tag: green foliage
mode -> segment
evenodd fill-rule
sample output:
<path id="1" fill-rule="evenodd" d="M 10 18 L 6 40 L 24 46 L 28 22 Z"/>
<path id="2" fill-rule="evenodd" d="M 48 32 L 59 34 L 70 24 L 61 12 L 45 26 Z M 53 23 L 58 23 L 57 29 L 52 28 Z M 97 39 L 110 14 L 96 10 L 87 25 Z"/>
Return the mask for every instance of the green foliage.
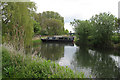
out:
<path id="1" fill-rule="evenodd" d="M 20 50 L 22 48 L 26 49 L 26 48 L 31 46 L 32 44 L 31 45 L 32 41 L 33 29 L 33 22 L 32 18 L 35 8 L 35 4 L 32 2 L 28 2 L 24 3 L 20 2 L 5 2 L 7 3 L 2 3 L 2 5 L 3 9 L 2 7 L 3 14 L 1 14 L 5 17 L 2 18 L 2 33 L 6 42 L 10 44 L 14 45 L 14 47 L 16 50 Z"/>
<path id="2" fill-rule="evenodd" d="M 64 33 L 64 19 L 59 13 L 51 11 L 47 11 L 42 13 L 36 14 L 35 13 L 34 19 L 35 17 L 35 21 L 39 23 L 41 27 L 41 30 L 39 34 L 42 35 L 58 35 L 59 33 L 59 35 Z"/>
<path id="3" fill-rule="evenodd" d="M 39 23 L 35 21 L 34 20 L 33 26 L 34 24 L 34 34 L 37 34 L 35 35 L 40 34 L 41 30 L 41 27 Z"/>
<path id="4" fill-rule="evenodd" d="M 64 29 L 63 24 L 60 20 L 54 19 L 49 19 L 51 20 L 47 20 L 45 24 L 46 24 L 46 28 L 49 35 L 55 35 L 62 34 Z"/>
<path id="5" fill-rule="evenodd" d="M 76 36 L 79 41 L 79 43 L 83 45 L 87 45 L 88 43 L 88 36 L 90 35 L 91 31 L 91 25 L 89 21 L 88 20 L 84 21 L 78 20 L 73 20 L 75 21 L 70 23 L 76 28 L 74 28 L 76 33 Z"/>
<path id="6" fill-rule="evenodd" d="M 80 40 L 76 42 L 80 44 L 82 44 L 95 46 L 97 47 L 101 47 L 101 46 L 105 48 L 105 47 L 107 48 L 112 46 L 111 41 L 112 43 L 112 41 L 116 43 L 118 38 L 117 36 L 116 38 L 114 37 L 115 38 L 111 37 L 115 34 L 113 34 L 116 30 L 117 32 L 118 27 L 117 26 L 117 18 L 113 15 L 109 13 L 101 13 L 98 15 L 96 14 L 95 16 L 91 16 L 93 17 L 89 20 L 84 21 L 82 20 L 83 21 L 79 20 L 75 20 L 72 22 L 70 23 L 76 28 L 74 28 L 76 33 L 77 39 L 78 40 Z"/>
<path id="7" fill-rule="evenodd" d="M 42 17 L 44 17 L 48 19 L 54 18 L 53 19 L 61 20 L 62 22 L 63 23 L 64 23 L 64 19 L 59 13 L 51 11 L 47 11 L 42 13 Z"/>
<path id="8" fill-rule="evenodd" d="M 33 56 L 33 57 L 26 55 L 26 56 L 21 54 L 20 52 L 20 54 L 16 52 L 11 52 L 9 51 L 5 48 L 3 48 L 2 53 L 2 72 L 3 78 L 82 78 L 86 77 L 84 75 L 84 73 L 80 72 L 82 73 L 76 73 L 72 71 L 72 70 L 67 67 L 59 66 L 61 65 L 54 63 L 56 62 L 51 62 L 50 60 L 46 61 L 46 60 L 41 58 L 40 56 L 40 58 Z"/>
<path id="9" fill-rule="evenodd" d="M 65 31 L 64 29 L 64 34 L 67 34 L 68 36 L 69 32 L 67 28 Z"/>
<path id="10" fill-rule="evenodd" d="M 112 41 L 115 45 L 116 44 L 120 42 L 119 39 L 120 41 L 119 37 L 120 36 L 112 36 Z"/>
<path id="11" fill-rule="evenodd" d="M 40 43 L 42 41 L 39 39 L 35 40 L 32 40 L 33 44 L 36 43 Z"/>
<path id="12" fill-rule="evenodd" d="M 94 41 L 95 43 L 93 44 L 97 45 L 102 46 L 102 45 L 106 47 L 107 46 L 109 46 L 111 42 L 111 38 L 113 34 L 113 32 L 115 29 L 115 24 L 116 24 L 115 20 L 115 16 L 109 13 L 101 13 L 98 15 L 93 16 L 90 20 L 92 25 L 94 29 L 93 31 Z"/>

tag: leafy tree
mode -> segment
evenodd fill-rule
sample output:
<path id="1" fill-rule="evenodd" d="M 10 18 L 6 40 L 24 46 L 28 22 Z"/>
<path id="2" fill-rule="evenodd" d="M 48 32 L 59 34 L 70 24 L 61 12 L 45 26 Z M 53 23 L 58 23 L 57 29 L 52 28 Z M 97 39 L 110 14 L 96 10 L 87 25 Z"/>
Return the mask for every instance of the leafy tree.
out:
<path id="1" fill-rule="evenodd" d="M 51 20 L 47 20 L 45 24 L 46 24 L 46 28 L 49 35 L 55 35 L 62 34 L 64 29 L 63 25 L 61 21 L 56 19 L 49 19 Z"/>
<path id="2" fill-rule="evenodd" d="M 34 20 L 40 24 L 41 25 L 42 25 L 42 21 L 43 17 L 42 19 L 42 13 L 35 13 L 34 16 Z"/>
<path id="3" fill-rule="evenodd" d="M 64 32 L 64 19 L 59 13 L 51 11 L 45 11 L 45 12 L 37 14 L 34 16 L 35 20 L 35 21 L 39 23 L 41 27 L 41 32 L 40 30 L 41 35 L 54 35 L 63 34 Z"/>
<path id="4" fill-rule="evenodd" d="M 42 13 L 42 17 L 48 18 L 49 19 L 53 18 L 59 20 L 61 20 L 64 24 L 64 19 L 59 13 L 51 11 L 47 11 Z"/>
<path id="5" fill-rule="evenodd" d="M 41 28 L 40 24 L 38 22 L 34 21 L 33 26 L 34 24 L 34 34 L 40 34 Z"/>
<path id="6" fill-rule="evenodd" d="M 109 46 L 110 43 L 111 45 L 111 38 L 113 34 L 113 32 L 115 29 L 115 16 L 109 13 L 101 13 L 98 15 L 92 16 L 92 18 L 90 20 L 94 30 L 93 32 L 95 45 L 103 46 L 107 46 L 105 47 Z"/>
<path id="7" fill-rule="evenodd" d="M 107 47 L 107 48 L 111 46 L 111 42 L 113 41 L 111 41 L 113 33 L 116 33 L 114 32 L 119 31 L 118 23 L 117 22 L 117 18 L 113 15 L 109 13 L 101 13 L 98 15 L 96 14 L 95 16 L 91 16 L 93 17 L 89 20 L 83 21 L 85 20 L 80 21 L 82 20 L 75 20 L 72 22 L 70 23 L 76 28 L 74 28 L 76 33 L 77 39 L 80 41 L 77 41 L 81 44 L 86 44 L 84 45 L 89 44 L 91 45 L 92 44 L 94 46 L 99 46 L 97 47 L 103 46 L 104 48 Z"/>
<path id="8" fill-rule="evenodd" d="M 27 50 L 27 48 L 31 48 L 32 39 L 33 31 L 33 20 L 32 18 L 34 17 L 32 17 L 35 10 L 36 9 L 35 4 L 36 3 L 30 2 L 24 2 L 26 3 L 18 2 L 5 2 L 7 3 L 2 3 L 2 17 L 3 15 L 2 21 L 2 25 L 3 23 L 2 28 L 3 28 L 2 31 L 3 29 L 2 33 L 5 38 L 4 38 L 6 42 L 13 45 L 16 50 L 24 49 Z"/>
<path id="9" fill-rule="evenodd" d="M 83 45 L 87 45 L 88 43 L 88 36 L 90 36 L 91 29 L 91 25 L 89 21 L 87 20 L 83 21 L 79 20 L 75 20 L 72 22 L 71 23 L 72 26 L 73 24 L 75 32 L 78 40 L 79 40 L 79 43 Z"/>

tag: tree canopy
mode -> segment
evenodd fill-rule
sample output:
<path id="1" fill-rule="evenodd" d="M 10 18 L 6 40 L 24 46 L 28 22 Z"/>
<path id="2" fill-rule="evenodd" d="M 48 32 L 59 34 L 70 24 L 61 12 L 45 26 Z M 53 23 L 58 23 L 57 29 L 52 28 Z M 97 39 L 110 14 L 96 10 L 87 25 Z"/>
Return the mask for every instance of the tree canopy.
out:
<path id="1" fill-rule="evenodd" d="M 86 20 L 85 21 L 79 20 L 73 20 L 75 21 L 71 22 L 71 25 L 74 26 L 74 30 L 75 30 L 78 41 L 79 39 L 80 44 L 87 45 L 88 40 L 88 36 L 90 36 L 90 32 L 91 26 L 90 21 Z"/>
<path id="2" fill-rule="evenodd" d="M 2 17 L 3 15 L 2 22 L 2 26 L 3 30 L 2 33 L 4 37 L 4 40 L 10 44 L 13 44 L 14 46 L 17 50 L 29 47 L 31 46 L 33 31 L 33 17 L 32 17 L 35 10 L 36 9 L 35 4 L 36 3 L 30 2 L 24 2 L 26 3 L 18 2 L 5 2 L 1 4 L 2 8 Z"/>
<path id="3" fill-rule="evenodd" d="M 43 35 L 59 35 L 64 33 L 65 32 L 64 25 L 64 19 L 59 13 L 51 11 L 44 11 L 46 12 L 36 14 L 34 17 L 35 21 L 39 23 L 41 27 L 41 29 L 40 34 Z"/>
<path id="4" fill-rule="evenodd" d="M 101 13 L 98 15 L 92 16 L 92 18 L 90 20 L 94 30 L 93 34 L 94 32 L 94 39 L 96 43 L 94 44 L 99 44 L 100 45 L 101 44 L 105 46 L 106 45 L 107 47 L 109 43 L 110 45 L 112 34 L 113 36 L 113 31 L 115 30 L 116 18 L 115 16 L 109 13 Z"/>
<path id="5" fill-rule="evenodd" d="M 76 33 L 78 40 L 79 38 L 79 43 L 81 44 L 90 44 L 98 46 L 102 46 L 106 47 L 110 45 L 111 44 L 111 40 L 113 33 L 117 30 L 116 25 L 117 27 L 117 18 L 113 15 L 109 13 L 101 13 L 97 15 L 96 13 L 96 15 L 91 17 L 90 20 L 84 20 L 86 21 L 82 20 L 73 20 L 75 21 L 71 22 L 71 25 L 75 26 L 74 27 L 74 29 Z M 89 40 L 89 43 L 88 42 Z"/>

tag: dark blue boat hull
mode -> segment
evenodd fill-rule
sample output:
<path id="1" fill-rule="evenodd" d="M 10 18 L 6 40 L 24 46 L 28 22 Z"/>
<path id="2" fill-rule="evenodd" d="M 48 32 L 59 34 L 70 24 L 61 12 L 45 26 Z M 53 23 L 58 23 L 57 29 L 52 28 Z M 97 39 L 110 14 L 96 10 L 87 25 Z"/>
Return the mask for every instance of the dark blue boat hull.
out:
<path id="1" fill-rule="evenodd" d="M 56 40 L 50 39 L 52 40 L 48 39 L 41 39 L 43 43 L 44 42 L 73 42 L 73 40 Z"/>

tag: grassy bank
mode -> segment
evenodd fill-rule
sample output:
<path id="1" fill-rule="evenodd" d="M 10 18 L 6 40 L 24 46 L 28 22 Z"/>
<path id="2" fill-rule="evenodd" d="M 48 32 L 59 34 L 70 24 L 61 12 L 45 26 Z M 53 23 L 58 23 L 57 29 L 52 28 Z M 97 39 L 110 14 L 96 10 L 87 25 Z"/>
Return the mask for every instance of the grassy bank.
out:
<path id="1" fill-rule="evenodd" d="M 37 40 L 32 40 L 33 43 L 41 43 L 41 40 L 39 39 L 35 39 Z"/>
<path id="2" fill-rule="evenodd" d="M 82 73 L 75 73 L 70 69 L 67 67 L 63 67 L 58 64 L 56 64 L 55 62 L 51 62 L 49 59 L 48 61 L 44 59 L 37 57 L 33 56 L 35 57 L 29 56 L 31 55 L 27 55 L 20 53 L 19 53 L 15 51 L 9 51 L 8 49 L 4 48 L 3 47 L 2 54 L 2 77 L 5 78 L 83 78 L 84 76 L 84 74 Z"/>

